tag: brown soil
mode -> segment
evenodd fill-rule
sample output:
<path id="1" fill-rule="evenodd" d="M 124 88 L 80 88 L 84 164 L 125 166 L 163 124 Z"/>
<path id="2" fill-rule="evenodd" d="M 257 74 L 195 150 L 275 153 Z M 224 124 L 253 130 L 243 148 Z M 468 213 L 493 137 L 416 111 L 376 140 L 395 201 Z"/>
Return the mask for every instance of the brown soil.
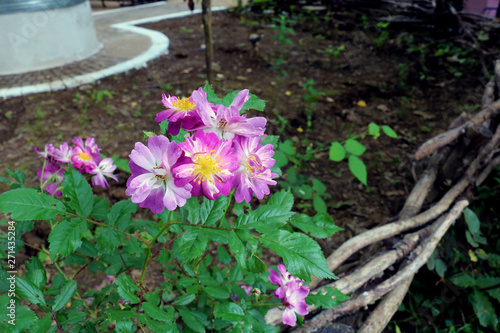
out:
<path id="1" fill-rule="evenodd" d="M 287 76 L 282 80 L 280 72 L 272 67 L 278 57 L 279 42 L 272 38 L 279 34 L 263 22 L 244 21 L 229 12 L 214 13 L 215 89 L 219 96 L 232 91 L 248 88 L 250 92 L 267 101 L 265 115 L 268 119 L 267 132 L 295 142 L 297 153 L 304 153 L 307 147 L 329 147 L 331 142 L 345 140 L 349 134 L 363 132 L 370 122 L 389 125 L 399 134 L 399 140 L 390 139 L 383 135 L 377 140 L 368 137 L 360 139 L 368 149 L 362 158 L 368 166 L 368 187 L 363 186 L 348 171 L 347 162 L 336 163 L 328 159 L 328 150 L 317 151 L 313 160 L 301 162 L 299 173 L 320 180 L 327 186 L 329 212 L 343 231 L 321 242 L 326 255 L 352 235 L 392 219 L 399 211 L 413 183 L 411 158 L 417 147 L 426 139 L 440 132 L 468 106 L 479 104 L 483 86 L 479 80 L 467 74 L 457 78 L 443 70 L 435 72 L 430 80 L 419 81 L 418 60 L 397 47 L 393 40 L 388 40 L 382 49 L 374 47 L 361 29 L 330 31 L 327 39 L 315 37 L 311 32 L 296 28 L 296 35 L 288 36 L 294 44 L 284 56 Z M 161 93 L 186 96 L 204 84 L 204 41 L 200 15 L 150 24 L 145 27 L 163 32 L 170 38 L 169 54 L 150 62 L 148 67 L 104 79 L 95 84 L 69 90 L 8 99 L 0 102 L 0 152 L 2 159 L 0 174 L 7 168 L 24 170 L 28 186 L 37 185 L 36 172 L 42 163 L 31 148 L 49 143 L 59 144 L 76 136 L 94 136 L 104 154 L 126 157 L 137 141 L 143 141 L 143 130 L 159 132 L 153 116 L 164 109 L 161 102 Z M 314 78 L 314 87 L 322 93 L 312 114 L 312 126 L 308 130 L 303 84 Z M 113 202 L 127 198 L 125 194 L 126 172 L 118 172 L 119 183 L 111 182 L 111 189 L 98 191 Z M 338 58 L 317 52 L 340 45 L 346 46 Z M 37 238 L 47 247 L 47 229 L 39 227 L 35 230 Z M 263 37 L 254 51 L 248 38 L 255 31 Z M 296 210 L 314 213 L 306 201 L 296 200 Z M 91 93 L 105 90 L 112 92 L 112 99 L 105 96 L 98 102 Z M 358 106 L 358 101 L 366 101 L 366 107 Z M 258 115 L 258 111 L 251 111 L 250 116 Z M 101 284 L 98 278 L 90 284 Z M 275 263 L 274 258 L 267 258 L 269 263 Z M 1 183 L 0 191 L 8 189 Z"/>

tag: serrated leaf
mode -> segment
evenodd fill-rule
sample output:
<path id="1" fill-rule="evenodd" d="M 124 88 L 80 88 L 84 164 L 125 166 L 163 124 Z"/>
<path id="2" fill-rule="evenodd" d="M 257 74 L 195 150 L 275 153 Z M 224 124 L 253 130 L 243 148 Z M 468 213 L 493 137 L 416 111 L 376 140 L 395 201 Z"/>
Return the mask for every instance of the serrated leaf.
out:
<path id="1" fill-rule="evenodd" d="M 268 135 L 261 141 L 261 145 L 264 146 L 268 144 L 270 144 L 274 146 L 272 147 L 277 147 L 278 145 L 279 136 L 275 135 Z"/>
<path id="2" fill-rule="evenodd" d="M 82 238 L 83 234 L 87 229 L 87 222 L 80 218 L 75 218 L 68 221 L 64 220 L 54 227 L 50 234 L 48 239 L 50 244 L 49 243 L 50 258 L 54 261 L 57 255 L 66 256 L 77 250 L 82 244 Z"/>
<path id="3" fill-rule="evenodd" d="M 206 248 L 208 243 L 208 239 L 205 234 L 204 231 L 199 228 L 192 228 L 176 239 L 174 243 L 174 247 L 178 249 L 179 253 L 182 257 L 182 263 L 198 257 L 202 255 Z"/>
<path id="4" fill-rule="evenodd" d="M 309 234 L 313 237 L 321 239 L 323 238 L 327 238 L 334 234 L 334 233 L 343 229 L 335 225 L 333 220 L 329 214 L 325 213 L 319 213 L 312 217 L 304 214 L 298 215 L 293 216 L 290 222 L 294 227 L 298 228 L 304 232 Z"/>
<path id="5" fill-rule="evenodd" d="M 102 252 L 109 253 L 114 253 L 115 249 L 122 243 L 122 234 L 114 230 L 108 228 L 102 227 L 98 227 L 96 230 L 96 245 L 98 249 Z"/>
<path id="6" fill-rule="evenodd" d="M 291 191 L 284 190 L 280 190 L 282 191 L 273 194 L 270 198 L 268 202 L 268 205 L 276 205 L 283 206 L 283 208 L 287 210 L 291 210 L 293 206 L 294 200 L 293 195 L 289 192 Z"/>
<path id="7" fill-rule="evenodd" d="M 200 215 L 201 225 L 209 226 L 214 227 L 217 223 L 224 215 L 228 202 L 228 197 L 224 196 L 221 196 L 214 201 L 205 198 L 201 206 L 200 211 Z"/>
<path id="8" fill-rule="evenodd" d="M 138 207 L 136 203 L 132 203 L 130 199 L 125 201 L 120 201 L 113 205 L 108 215 L 107 225 L 116 227 L 120 229 L 124 229 L 125 225 L 129 223 L 131 219 L 131 214 L 136 212 Z"/>
<path id="9" fill-rule="evenodd" d="M 6 174 L 10 175 L 14 180 L 20 184 L 24 184 L 25 180 L 25 176 L 23 172 L 19 170 L 11 171 L 11 170 L 7 168 L 6 170 Z"/>
<path id="10" fill-rule="evenodd" d="M 352 139 L 347 139 L 345 145 L 345 150 L 350 153 L 357 156 L 361 156 L 366 150 L 366 147 L 362 144 L 356 140 Z"/>
<path id="11" fill-rule="evenodd" d="M 8 191 L 0 195 L 0 210 L 4 213 L 11 213 L 11 218 L 14 220 L 24 221 L 29 220 L 44 220 L 51 219 L 60 214 L 64 213 L 66 209 L 63 203 L 58 200 L 53 198 L 46 194 L 40 193 L 33 189 L 17 189 L 15 190 Z"/>
<path id="12" fill-rule="evenodd" d="M 52 310 L 57 312 L 58 311 L 66 305 L 72 298 L 77 288 L 77 284 L 76 281 L 72 280 L 67 280 L 64 284 L 59 294 L 55 297 L 55 301 L 52 307 Z"/>
<path id="13" fill-rule="evenodd" d="M 186 204 L 180 209 L 186 209 L 188 213 L 188 220 L 193 224 L 198 224 L 200 220 L 200 212 L 201 206 L 199 202 L 198 197 L 192 197 L 186 200 Z"/>
<path id="14" fill-rule="evenodd" d="M 304 234 L 298 233 L 291 233 L 284 230 L 280 230 L 275 232 L 271 232 L 262 236 L 260 240 L 265 247 L 273 250 L 283 258 L 286 267 L 291 274 L 309 282 L 312 274 L 318 278 L 327 278 L 336 279 L 335 275 L 329 270 L 321 248 L 316 242 Z"/>
<path id="15" fill-rule="evenodd" d="M 275 160 L 276 161 L 274 167 L 281 168 L 287 165 L 288 163 L 288 159 L 284 153 L 278 150 L 277 150 L 273 156 L 273 157 Z"/>
<path id="16" fill-rule="evenodd" d="M 204 87 L 202 89 L 207 95 L 207 99 L 209 103 L 218 104 L 222 104 L 222 99 L 216 96 L 216 95 L 209 83 L 206 83 Z"/>
<path id="17" fill-rule="evenodd" d="M 151 318 L 159 321 L 168 322 L 171 320 L 170 317 L 166 311 L 154 304 L 149 302 L 146 302 L 142 304 L 142 310 Z"/>
<path id="18" fill-rule="evenodd" d="M 335 307 L 341 303 L 345 300 L 349 299 L 350 297 L 341 293 L 338 289 L 334 289 L 331 287 L 325 287 L 326 293 L 323 294 L 321 290 L 320 290 L 315 294 L 310 293 L 307 297 L 305 302 L 309 305 L 313 305 L 317 307 L 321 307 L 325 309 L 331 309 Z"/>
<path id="19" fill-rule="evenodd" d="M 475 285 L 475 282 L 473 278 L 469 275 L 465 273 L 460 273 L 450 277 L 449 280 L 454 284 L 461 287 L 471 287 Z"/>
<path id="20" fill-rule="evenodd" d="M 229 298 L 229 292 L 222 287 L 206 287 L 202 289 L 207 293 L 207 294 L 213 298 L 218 299 L 225 299 Z"/>
<path id="21" fill-rule="evenodd" d="M 496 314 L 493 306 L 486 295 L 482 292 L 476 289 L 471 293 L 473 294 L 469 294 L 469 300 L 479 320 L 481 326 L 486 327 L 494 328 L 498 323 L 498 318 Z"/>
<path id="22" fill-rule="evenodd" d="M 106 220 L 107 215 L 108 216 L 110 204 L 109 201 L 104 198 L 95 196 L 94 199 L 93 208 L 91 213 L 89 214 L 97 220 L 102 221 Z"/>
<path id="23" fill-rule="evenodd" d="M 179 315 L 181 316 L 182 320 L 189 328 L 195 332 L 199 333 L 203 333 L 206 331 L 204 326 L 202 322 L 195 316 L 191 313 L 187 311 L 181 310 L 183 309 L 178 309 Z"/>
<path id="24" fill-rule="evenodd" d="M 392 138 L 398 138 L 398 136 L 396 132 L 390 127 L 386 125 L 382 125 L 381 127 L 383 132 L 389 137 Z"/>
<path id="25" fill-rule="evenodd" d="M 222 264 L 229 265 L 231 262 L 232 258 L 231 256 L 224 247 L 225 246 L 218 246 L 217 249 L 217 253 L 218 259 Z"/>
<path id="26" fill-rule="evenodd" d="M 71 208 L 75 210 L 77 214 L 83 217 L 88 217 L 92 211 L 93 205 L 93 195 L 91 187 L 87 181 L 82 174 L 73 168 L 69 168 L 64 175 L 65 178 L 63 184 L 63 188 L 62 192 L 63 196 L 69 198 L 68 204 Z"/>
<path id="27" fill-rule="evenodd" d="M 36 327 L 32 329 L 32 333 L 47 333 L 52 324 L 52 317 L 50 314 L 46 314 L 46 316 L 38 321 Z"/>
<path id="28" fill-rule="evenodd" d="M 16 306 L 16 314 L 14 330 L 6 332 L 18 333 L 22 333 L 27 332 L 34 333 L 35 328 L 41 323 L 37 316 L 28 306 L 24 305 L 25 306 Z M 13 327 L 10 324 L 8 325 Z"/>
<path id="29" fill-rule="evenodd" d="M 245 318 L 244 314 L 244 310 L 238 305 L 234 303 L 223 303 L 223 304 L 216 306 L 214 312 L 214 316 L 217 318 L 222 318 L 223 320 L 227 320 L 233 322 L 238 322 L 244 319 Z"/>
<path id="30" fill-rule="evenodd" d="M 174 303 L 173 301 L 173 305 L 186 305 L 190 303 L 195 299 L 196 299 L 196 295 L 194 294 L 187 294 L 179 297 L 177 299 Z"/>
<path id="31" fill-rule="evenodd" d="M 161 134 L 165 134 L 168 128 L 169 121 L 167 120 L 163 120 L 165 121 L 160 122 L 159 127 L 160 125 L 160 130 Z"/>
<path id="32" fill-rule="evenodd" d="M 130 276 L 126 274 L 121 274 L 118 278 L 115 283 L 117 286 L 117 291 L 121 297 L 123 299 L 133 304 L 139 303 L 140 299 L 135 293 L 140 291 L 140 288 L 135 284 Z"/>
<path id="33" fill-rule="evenodd" d="M 349 168 L 351 172 L 359 181 L 365 185 L 367 185 L 367 172 L 366 167 L 363 161 L 358 158 L 357 156 L 351 155 L 348 158 L 348 162 Z"/>
<path id="34" fill-rule="evenodd" d="M 47 282 L 47 277 L 46 272 L 40 260 L 36 257 L 32 257 L 30 261 L 26 261 L 25 264 L 27 271 L 27 278 L 32 282 L 39 287 L 41 286 L 45 286 Z"/>
<path id="35" fill-rule="evenodd" d="M 16 293 L 22 298 L 26 298 L 33 304 L 47 306 L 42 292 L 35 284 L 28 280 L 24 278 L 20 277 L 16 277 Z"/>
<path id="36" fill-rule="evenodd" d="M 249 109 L 254 109 L 260 111 L 264 111 L 265 107 L 265 101 L 260 99 L 256 96 L 252 94 L 249 94 L 249 100 L 245 103 L 240 111 L 240 114 Z M 229 107 L 233 101 L 236 96 L 240 91 L 233 91 L 225 96 L 222 101 L 222 104 L 227 107 Z"/>
<path id="37" fill-rule="evenodd" d="M 475 213 L 470 209 L 466 208 L 463 213 L 465 221 L 466 221 L 469 231 L 473 234 L 479 232 L 480 227 L 480 223 L 479 219 Z"/>
<path id="38" fill-rule="evenodd" d="M 329 159 L 333 161 L 338 162 L 342 161 L 345 157 L 346 156 L 346 152 L 344 148 L 339 142 L 336 141 L 331 144 L 329 152 Z"/>

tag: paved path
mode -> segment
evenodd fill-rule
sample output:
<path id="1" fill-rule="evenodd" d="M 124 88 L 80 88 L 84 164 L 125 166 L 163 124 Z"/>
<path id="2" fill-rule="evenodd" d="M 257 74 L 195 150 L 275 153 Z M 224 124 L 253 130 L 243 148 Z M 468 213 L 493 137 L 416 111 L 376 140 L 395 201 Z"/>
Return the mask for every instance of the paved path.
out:
<path id="1" fill-rule="evenodd" d="M 200 13 L 200 8 L 193 12 L 189 11 L 186 4 L 178 0 L 171 2 L 157 2 L 152 4 L 101 11 L 93 13 L 98 38 L 103 44 L 103 48 L 96 54 L 90 58 L 61 67 L 45 70 L 14 75 L 0 76 L 0 98 L 5 98 L 43 92 L 52 91 L 75 87 L 83 84 L 90 83 L 102 78 L 127 71 L 136 68 L 144 67 L 147 62 L 168 52 L 169 38 L 160 32 L 135 26 L 142 24 Z M 211 8 L 214 11 L 226 9 L 224 7 L 219 6 Z M 216 0 L 215 5 L 221 2 Z"/>

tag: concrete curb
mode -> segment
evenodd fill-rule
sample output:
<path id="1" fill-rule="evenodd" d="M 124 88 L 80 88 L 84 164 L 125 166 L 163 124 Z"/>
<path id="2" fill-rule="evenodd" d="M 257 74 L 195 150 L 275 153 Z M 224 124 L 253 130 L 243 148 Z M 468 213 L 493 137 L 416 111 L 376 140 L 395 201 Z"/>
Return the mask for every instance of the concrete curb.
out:
<path id="1" fill-rule="evenodd" d="M 96 81 L 105 77 L 144 67 L 147 67 L 147 62 L 152 60 L 164 54 L 168 54 L 169 38 L 165 35 L 159 32 L 136 26 L 137 25 L 156 22 L 168 19 L 184 17 L 201 13 L 200 9 L 193 11 L 185 11 L 118 23 L 110 27 L 141 35 L 150 38 L 152 44 L 149 49 L 137 56 L 131 59 L 107 68 L 69 78 L 36 84 L 9 88 L 0 89 L 0 97 L 6 98 L 38 93 L 61 90 L 68 88 L 73 88 L 78 86 Z M 213 12 L 227 9 L 227 7 L 212 7 Z"/>

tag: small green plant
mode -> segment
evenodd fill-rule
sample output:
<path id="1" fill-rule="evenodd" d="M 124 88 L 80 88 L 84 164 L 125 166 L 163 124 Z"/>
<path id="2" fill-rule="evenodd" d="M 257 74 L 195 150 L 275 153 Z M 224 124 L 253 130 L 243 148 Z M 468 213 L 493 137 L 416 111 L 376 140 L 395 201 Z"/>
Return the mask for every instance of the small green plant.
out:
<path id="1" fill-rule="evenodd" d="M 367 169 L 365 163 L 360 158 L 366 150 L 366 147 L 356 139 L 367 134 L 376 139 L 380 136 L 381 131 L 390 138 L 398 138 L 396 132 L 390 127 L 386 125 L 380 126 L 372 122 L 368 125 L 368 130 L 356 135 L 351 136 L 343 142 L 336 141 L 331 144 L 329 152 L 329 159 L 336 162 L 340 162 L 347 158 L 349 169 L 354 176 L 363 184 L 367 186 Z"/>
<path id="2" fill-rule="evenodd" d="M 283 67 L 285 61 L 284 56 L 290 52 L 285 46 L 295 46 L 292 40 L 288 38 L 288 35 L 295 35 L 295 31 L 286 25 L 296 24 L 295 20 L 288 19 L 286 15 L 282 14 L 277 18 L 271 19 L 278 24 L 272 28 L 280 32 L 278 36 L 274 36 L 271 38 L 278 40 L 280 43 L 280 48 L 276 52 L 280 55 L 276 61 L 274 68 L 279 70 L 283 76 L 284 79 L 288 74 Z"/>
<path id="3" fill-rule="evenodd" d="M 329 55 L 335 57 L 333 58 L 338 58 L 341 52 L 345 49 L 345 45 L 338 45 L 340 46 L 333 47 L 333 46 L 326 48 L 322 50 L 319 50 L 316 52 Z"/>
<path id="4" fill-rule="evenodd" d="M 183 26 L 180 27 L 180 32 L 184 34 L 189 35 L 193 33 L 193 29 L 190 29 Z"/>
<path id="5" fill-rule="evenodd" d="M 372 40 L 373 44 L 377 47 L 381 47 L 387 40 L 389 36 L 389 30 L 387 29 L 390 24 L 390 22 L 378 22 L 376 25 L 380 33 L 378 37 L 377 37 Z"/>
<path id="6" fill-rule="evenodd" d="M 316 107 L 318 99 L 322 96 L 321 92 L 314 88 L 314 83 L 315 83 L 313 79 L 309 79 L 307 82 L 301 85 L 302 88 L 305 89 L 304 98 L 306 105 L 305 111 L 306 115 L 307 123 L 307 128 L 310 129 L 312 122 L 312 116 Z"/>

